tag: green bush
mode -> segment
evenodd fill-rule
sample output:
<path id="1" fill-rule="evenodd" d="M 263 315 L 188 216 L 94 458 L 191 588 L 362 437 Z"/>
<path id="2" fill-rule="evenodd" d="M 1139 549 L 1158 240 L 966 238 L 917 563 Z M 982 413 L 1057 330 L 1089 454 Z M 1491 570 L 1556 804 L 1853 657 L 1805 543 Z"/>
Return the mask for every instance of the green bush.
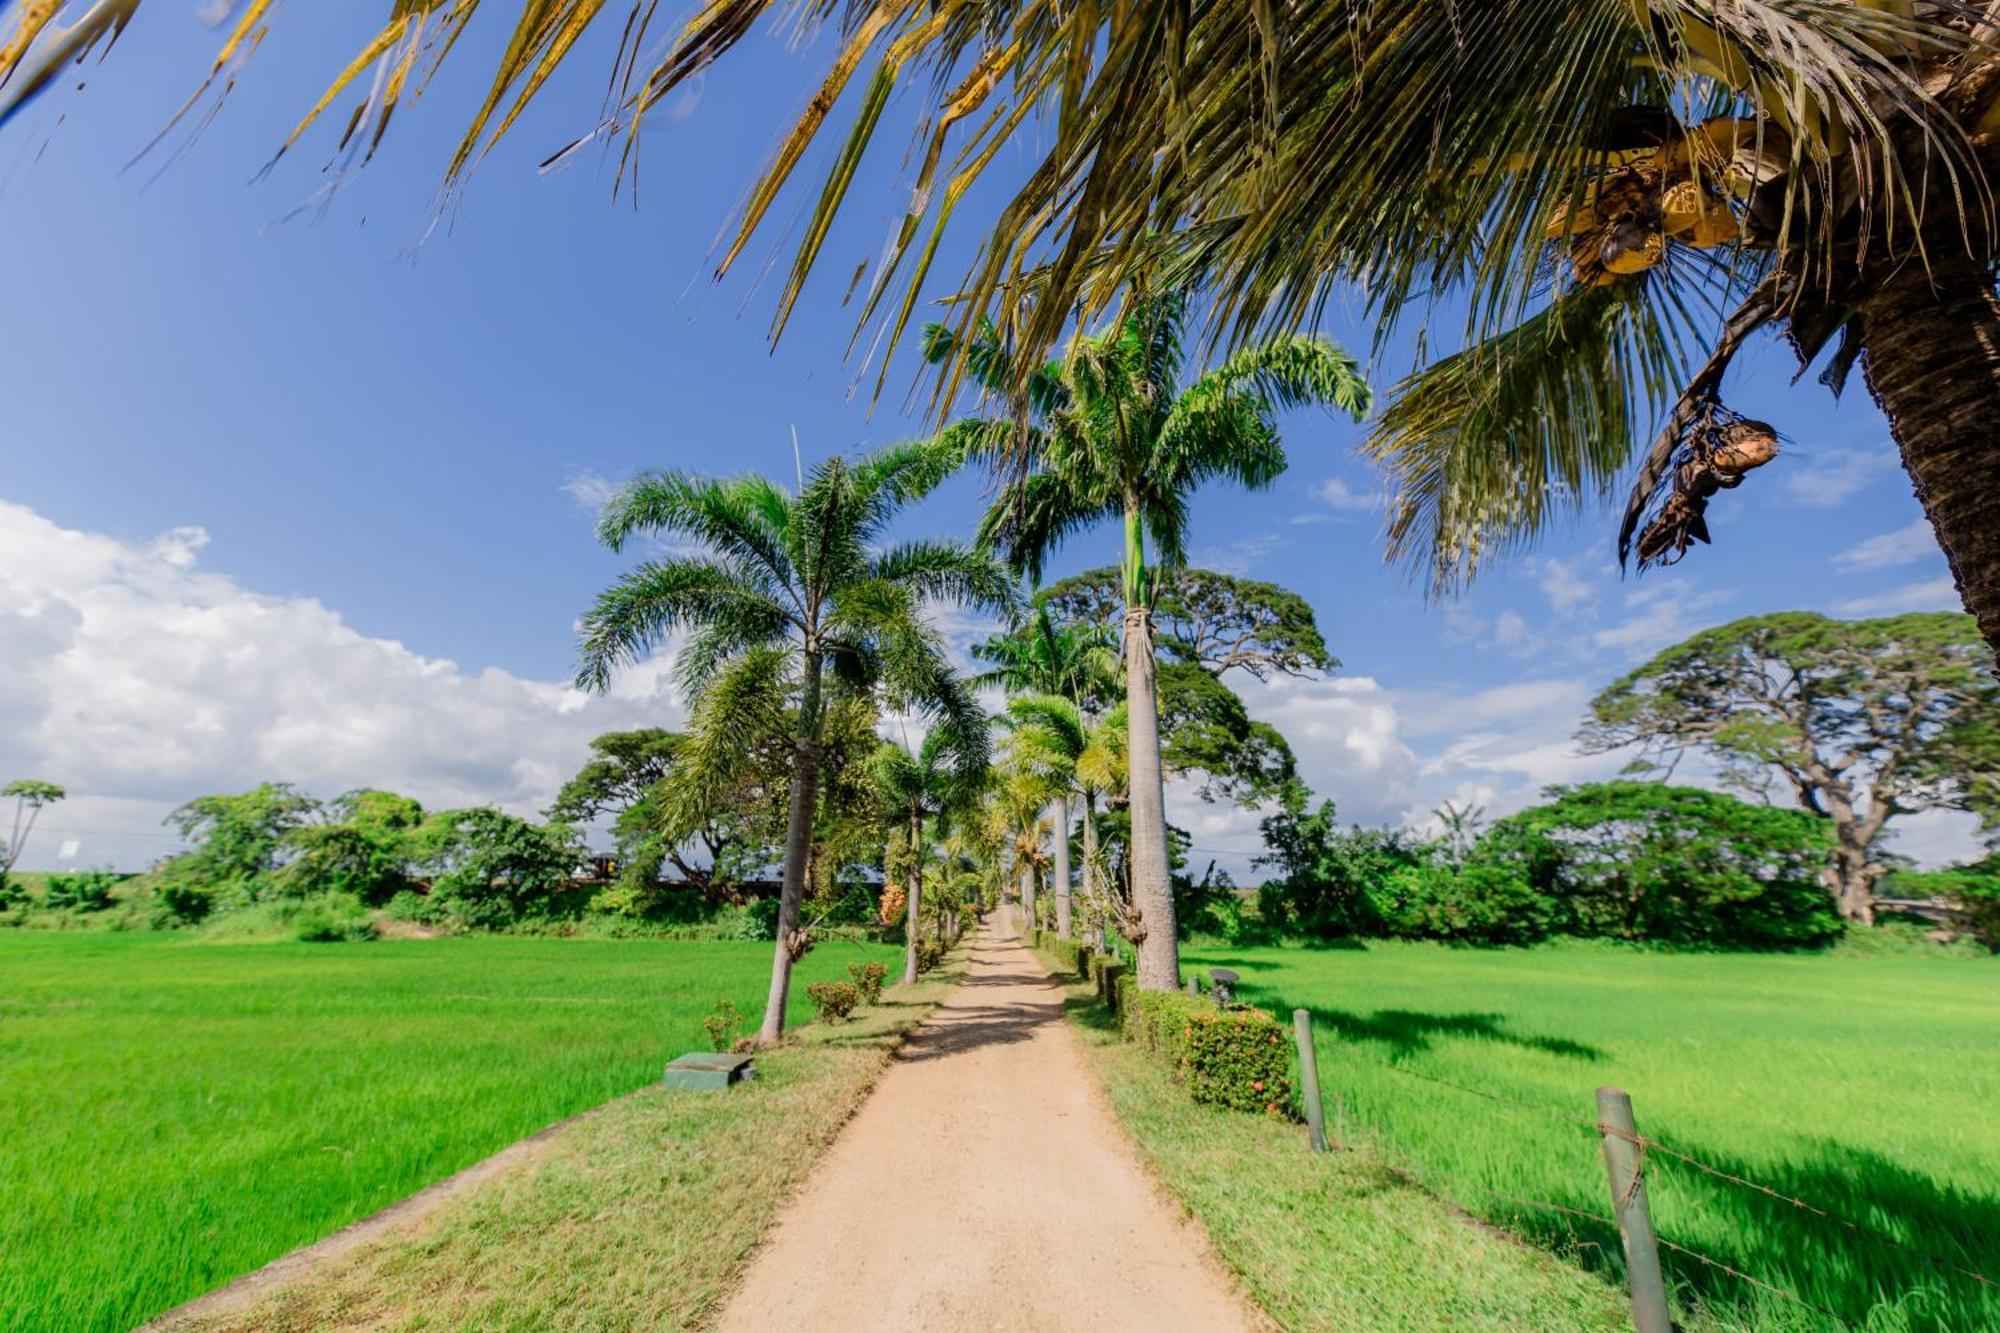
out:
<path id="1" fill-rule="evenodd" d="M 1142 990 L 1130 986 L 1126 991 L 1122 1022 L 1126 1038 L 1161 1056 L 1197 1103 L 1282 1116 L 1290 1113 L 1293 1092 L 1286 1030 L 1264 1011 L 1247 1007 L 1220 1009 L 1212 1001 L 1174 992 Z"/>
<path id="2" fill-rule="evenodd" d="M 1950 892 L 1950 899 L 1962 914 L 1967 932 L 1980 944 L 1992 952 L 2000 955 L 2000 879 L 1985 876 L 1965 875 Z"/>
<path id="3" fill-rule="evenodd" d="M 1368 894 L 1381 930 L 1386 934 L 1476 944 L 1528 944 L 1547 937 L 1556 911 L 1548 898 L 1535 892 L 1524 877 L 1505 865 L 1471 864 L 1459 869 L 1435 862 L 1398 867 Z"/>
<path id="4" fill-rule="evenodd" d="M 860 991 L 853 983 L 839 981 L 830 981 L 808 985 L 807 993 L 819 1020 L 825 1022 L 843 1022 L 861 1001 Z"/>
<path id="5" fill-rule="evenodd" d="M 744 907 L 736 938 L 748 940 L 775 941 L 781 904 L 778 898 L 774 896 L 752 900 Z"/>
<path id="6" fill-rule="evenodd" d="M 156 885 L 153 893 L 151 923 L 155 929 L 172 929 L 198 924 L 210 915 L 214 907 L 214 897 L 205 887 L 178 880 L 169 880 Z"/>
<path id="7" fill-rule="evenodd" d="M 112 891 L 121 878 L 107 867 L 68 873 L 51 873 L 46 877 L 44 885 L 44 905 L 49 909 L 88 912 L 103 911 L 113 903 Z"/>
<path id="8" fill-rule="evenodd" d="M 1120 999 L 1118 984 L 1126 970 L 1123 962 L 1114 955 L 1092 955 L 1089 964 L 1089 976 L 1101 1002 L 1114 1012 L 1118 1010 Z"/>
<path id="9" fill-rule="evenodd" d="M 941 942 L 933 938 L 924 938 L 919 940 L 917 947 L 917 958 L 919 972 L 927 972 L 937 967 L 942 961 L 945 950 Z"/>
<path id="10" fill-rule="evenodd" d="M 850 964 L 847 969 L 849 976 L 860 994 L 862 1002 L 871 1005 L 879 1002 L 883 990 L 887 972 L 886 966 L 878 961 L 862 964 Z"/>
<path id="11" fill-rule="evenodd" d="M 303 942 L 358 942 L 374 939 L 377 932 L 360 898 L 345 894 L 327 894 L 303 903 L 292 918 L 292 928 L 295 938 Z"/>

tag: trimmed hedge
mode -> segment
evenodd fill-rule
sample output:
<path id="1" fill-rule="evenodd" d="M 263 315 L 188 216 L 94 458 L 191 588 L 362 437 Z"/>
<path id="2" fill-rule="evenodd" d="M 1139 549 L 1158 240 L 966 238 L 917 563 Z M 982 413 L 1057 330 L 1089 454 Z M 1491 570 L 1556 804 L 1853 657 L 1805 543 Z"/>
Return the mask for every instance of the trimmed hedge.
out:
<path id="1" fill-rule="evenodd" d="M 1080 940 L 1063 938 L 1050 931 L 1037 931 L 1036 944 L 1040 950 L 1056 959 L 1062 970 L 1080 979 L 1090 974 L 1090 960 L 1093 955 L 1088 944 Z"/>
<path id="2" fill-rule="evenodd" d="M 1120 1004 L 1119 982 L 1126 972 L 1125 964 L 1114 955 L 1092 955 L 1089 964 L 1089 977 L 1102 1003 L 1115 1014 L 1119 1010 Z"/>
<path id="3" fill-rule="evenodd" d="M 1211 1001 L 1176 992 L 1139 990 L 1130 978 L 1121 976 L 1118 983 L 1123 1030 L 1126 1038 L 1163 1057 L 1197 1103 L 1284 1117 L 1291 1115 L 1292 1085 L 1289 1044 L 1285 1029 L 1265 1011 L 1247 1007 L 1220 1009 Z"/>

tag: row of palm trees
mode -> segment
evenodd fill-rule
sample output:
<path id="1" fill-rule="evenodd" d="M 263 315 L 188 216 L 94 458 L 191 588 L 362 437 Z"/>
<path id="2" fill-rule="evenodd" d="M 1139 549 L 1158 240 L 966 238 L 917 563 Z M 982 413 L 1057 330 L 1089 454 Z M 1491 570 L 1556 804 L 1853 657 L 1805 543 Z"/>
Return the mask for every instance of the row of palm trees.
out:
<path id="1" fill-rule="evenodd" d="M 668 538 L 697 552 L 644 560 L 601 595 L 582 621 L 579 686 L 602 690 L 615 670 L 670 644 L 692 716 L 686 770 L 717 777 L 677 784 L 675 803 L 716 801 L 767 735 L 788 733 L 790 802 L 772 979 L 759 1039 L 780 1039 L 792 965 L 811 941 L 800 921 L 817 807 L 823 729 L 831 711 L 864 699 L 913 716 L 927 729 L 919 745 L 884 747 L 871 768 L 885 807 L 895 810 L 908 851 L 906 976 L 915 977 L 925 823 L 989 787 L 987 723 L 970 681 L 957 674 L 926 609 L 946 605 L 1019 620 L 1018 576 L 1034 579 L 1064 541 L 1108 520 L 1122 524 L 1125 613 L 1121 653 L 1101 634 L 1034 616 L 991 648 L 985 682 L 1009 688 L 1010 766 L 986 807 L 991 842 L 1008 843 L 1031 912 L 1047 822 L 1057 927 L 1068 935 L 1076 922 L 1069 857 L 1072 798 L 1082 802 L 1084 898 L 1100 928 L 1107 916 L 1137 949 L 1139 984 L 1169 990 L 1180 983 L 1160 756 L 1149 562 L 1184 561 L 1192 494 L 1211 480 L 1265 488 L 1286 468 L 1276 413 L 1311 403 L 1362 414 L 1368 391 L 1351 356 L 1319 337 L 1286 336 L 1252 346 L 1182 385 L 1186 300 L 1178 295 L 1142 295 L 1110 326 L 1039 369 L 1027 392 L 928 438 L 853 461 L 836 456 L 814 465 L 795 492 L 758 475 L 719 480 L 674 471 L 638 477 L 611 500 L 600 517 L 600 538 L 615 551 L 641 536 Z M 990 466 L 1001 483 L 976 542 L 887 540 L 896 517 L 968 463 Z M 1096 844 L 1096 805 L 1115 794 L 1130 820 L 1119 891 L 1114 892 Z M 971 354 L 998 369 L 1008 352 L 989 328 Z M 950 334 L 932 330 L 933 355 L 954 355 Z"/>

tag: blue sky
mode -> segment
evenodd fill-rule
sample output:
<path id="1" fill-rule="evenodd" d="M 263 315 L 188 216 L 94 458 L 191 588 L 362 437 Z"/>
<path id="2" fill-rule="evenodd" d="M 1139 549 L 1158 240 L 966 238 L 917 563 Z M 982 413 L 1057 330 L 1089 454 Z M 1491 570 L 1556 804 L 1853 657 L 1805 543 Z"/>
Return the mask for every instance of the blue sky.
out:
<path id="1" fill-rule="evenodd" d="M 765 342 L 783 236 L 759 236 L 740 275 L 718 285 L 707 278 L 717 231 L 815 81 L 821 53 L 762 34 L 649 122 L 636 208 L 592 158 L 545 176 L 533 164 L 596 122 L 615 24 L 605 25 L 433 228 L 437 176 L 505 33 L 496 8 L 421 100 L 401 111 L 377 160 L 326 195 L 332 123 L 255 180 L 295 117 L 368 35 L 376 7 L 288 6 L 215 122 L 121 171 L 192 88 L 220 41 L 194 0 L 151 0 L 109 58 L 0 129 L 0 354 L 7 412 L 0 506 L 0 667 L 19 685 L 0 707 L 0 772 L 64 780 L 76 793 L 27 863 L 140 863 L 170 846 L 157 820 L 180 797 L 274 776 L 328 795 L 348 785 L 398 782 L 433 803 L 487 800 L 532 809 L 603 728 L 672 719 L 677 709 L 657 670 L 637 673 L 606 701 L 570 696 L 574 618 L 621 564 L 591 544 L 588 498 L 645 466 L 791 473 L 794 428 L 807 458 L 911 435 L 924 423 L 901 411 L 905 372 L 872 412 L 839 289 L 900 213 L 897 136 L 887 132 L 781 345 Z M 1437 606 L 1382 560 L 1375 479 L 1353 451 L 1365 428 L 1313 412 L 1286 422 L 1294 469 L 1271 494 L 1201 496 L 1193 534 L 1201 562 L 1290 585 L 1311 599 L 1344 669 L 1328 681 L 1244 687 L 1252 706 L 1291 734 L 1311 780 L 1364 822 L 1413 821 L 1446 796 L 1517 807 L 1543 783 L 1609 772 L 1567 739 L 1590 692 L 1686 631 L 1739 615 L 1794 606 L 1858 615 L 1952 605 L 1943 564 L 1860 380 L 1838 405 L 1774 343 L 1742 358 L 1729 386 L 1732 406 L 1776 422 L 1795 444 L 1711 513 L 1718 542 L 1669 574 L 1620 579 L 1611 561 L 1612 514 L 1597 508 L 1454 603 Z M 1241 871 L 1255 816 L 1179 801 L 1198 842 Z M 968 477 L 916 513 L 911 530 L 967 534 L 982 496 Z M 1058 573 L 1108 560 L 1117 538 L 1107 530 L 1064 554 Z M 1369 341 L 1351 300 L 1324 331 L 1358 349 Z M 1964 843 L 1936 824 L 1910 848 L 1943 856 Z M 1407 364 L 1394 347 L 1369 367 L 1384 388 Z M 956 274 L 976 231 L 968 226 L 936 271 Z"/>

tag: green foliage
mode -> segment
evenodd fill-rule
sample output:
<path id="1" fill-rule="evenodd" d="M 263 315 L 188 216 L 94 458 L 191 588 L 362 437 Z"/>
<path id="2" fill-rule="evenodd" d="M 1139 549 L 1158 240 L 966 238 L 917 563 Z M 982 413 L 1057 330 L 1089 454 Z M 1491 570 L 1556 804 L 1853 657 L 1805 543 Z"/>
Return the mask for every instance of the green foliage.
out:
<path id="1" fill-rule="evenodd" d="M 289 858 L 274 878 L 275 890 L 283 896 L 306 898 L 332 893 L 351 896 L 374 907 L 415 886 L 411 872 L 414 837 L 423 820 L 422 807 L 415 800 L 383 790 L 360 789 L 343 794 L 325 807 L 325 820 L 291 828 L 282 835 L 282 845 Z"/>
<path id="2" fill-rule="evenodd" d="M 537 825 L 487 806 L 430 815 L 416 833 L 413 844 L 419 864 L 431 872 L 430 900 L 434 911 L 463 926 L 490 929 L 548 913 L 574 886 L 574 876 L 583 859 L 577 832 L 564 824 Z"/>
<path id="3" fill-rule="evenodd" d="M 212 887 L 230 886 L 235 895 L 255 900 L 266 893 L 266 877 L 276 869 L 289 836 L 307 825 L 320 811 L 319 803 L 284 783 L 265 783 L 245 793 L 206 795 L 188 802 L 170 813 L 165 821 L 193 846 L 171 862 L 175 874 Z"/>
<path id="4" fill-rule="evenodd" d="M 1050 930 L 1037 933 L 1037 946 L 1041 951 L 1055 959 L 1058 966 L 1063 972 L 1080 979 L 1090 975 L 1093 952 L 1086 942 L 1076 939 L 1064 939 Z"/>
<path id="5" fill-rule="evenodd" d="M 1506 945 L 1531 943 L 1546 937 L 1552 929 L 1557 909 L 1548 895 L 1537 892 L 1509 866 L 1475 863 L 1456 869 L 1433 858 L 1394 868 L 1367 894 L 1376 933 L 1470 944 Z"/>
<path id="6" fill-rule="evenodd" d="M 1248 1007 L 1218 1008 L 1213 1001 L 1176 992 L 1141 990 L 1135 987 L 1127 989 L 1121 1015 L 1125 1037 L 1160 1056 L 1197 1103 L 1280 1116 L 1291 1114 L 1292 1090 L 1290 1046 L 1285 1029 L 1264 1011 Z"/>
<path id="7" fill-rule="evenodd" d="M 878 961 L 848 965 L 847 969 L 851 982 L 856 988 L 863 1003 L 872 1005 L 880 1001 L 887 974 L 887 967 Z"/>
<path id="8" fill-rule="evenodd" d="M 375 939 L 377 933 L 365 903 L 352 894 L 335 892 L 322 894 L 299 903 L 291 920 L 294 938 L 306 943 L 357 942 Z"/>
<path id="9" fill-rule="evenodd" d="M 1467 868 L 1515 886 L 1500 890 L 1522 902 L 1521 911 L 1546 917 L 1546 928 L 1560 933 L 1739 947 L 1792 947 L 1822 943 L 1839 933 L 1840 923 L 1820 876 L 1829 855 L 1827 822 L 1800 811 L 1752 804 L 1705 789 L 1639 782 L 1615 782 L 1549 789 L 1550 801 L 1498 822 L 1483 836 Z"/>
<path id="10" fill-rule="evenodd" d="M 50 909 L 78 912 L 99 912 L 113 906 L 113 891 L 122 877 L 107 867 L 67 873 L 53 872 L 44 877 L 43 904 Z"/>
<path id="11" fill-rule="evenodd" d="M 1261 822 L 1260 829 L 1268 852 L 1253 863 L 1279 872 L 1259 886 L 1258 914 L 1265 927 L 1277 934 L 1329 939 L 1376 932 L 1382 926 L 1371 894 L 1398 872 L 1415 869 L 1426 861 L 1426 849 L 1403 832 L 1339 827 L 1331 799 L 1308 810 L 1305 788 L 1296 784 L 1287 787 L 1281 809 Z"/>
<path id="12" fill-rule="evenodd" d="M 741 1017 L 734 1003 L 725 996 L 717 1001 L 702 1021 L 702 1027 L 712 1051 L 721 1052 L 730 1050 L 734 1045 L 741 1030 L 742 1022 Z"/>
<path id="13" fill-rule="evenodd" d="M 807 985 L 806 992 L 819 1021 L 834 1023 L 843 1022 L 861 1001 L 861 993 L 854 983 L 842 981 L 828 981 Z"/>
<path id="14" fill-rule="evenodd" d="M 1893 897 L 1941 898 L 1959 914 L 1965 931 L 1976 942 L 1991 952 L 2000 953 L 2000 857 L 1990 857 L 1981 862 L 1930 872 L 1899 870 L 1892 873 L 1885 882 L 1886 891 Z"/>
<path id="15" fill-rule="evenodd" d="M 1274 673 L 1301 676 L 1335 669 L 1339 665 L 1321 637 L 1311 605 L 1303 597 L 1281 586 L 1185 565 L 1159 570 L 1154 576 L 1152 609 L 1158 648 L 1167 661 L 1200 667 L 1217 677 L 1239 668 L 1263 681 Z M 1057 581 L 1035 594 L 1036 608 L 1053 612 L 1060 621 L 1094 627 L 1106 635 L 1121 630 L 1125 610 L 1119 569 L 1107 566 Z"/>
<path id="16" fill-rule="evenodd" d="M 1100 1001 L 1115 1012 L 1118 1007 L 1121 994 L 1120 983 L 1127 971 L 1125 961 L 1113 955 L 1093 954 L 1088 963 L 1089 977 Z"/>
<path id="17" fill-rule="evenodd" d="M 946 951 L 942 942 L 934 938 L 924 937 L 917 942 L 917 965 L 920 973 L 932 971 L 942 963 Z"/>
<path id="18" fill-rule="evenodd" d="M 1269 724 L 1251 718 L 1238 694 L 1206 668 L 1196 664 L 1171 662 L 1162 664 L 1157 672 L 1162 764 L 1170 775 L 1199 778 L 1196 791 L 1205 801 L 1227 799 L 1252 808 L 1278 797 L 1296 778 L 1296 759 L 1285 737 Z"/>

